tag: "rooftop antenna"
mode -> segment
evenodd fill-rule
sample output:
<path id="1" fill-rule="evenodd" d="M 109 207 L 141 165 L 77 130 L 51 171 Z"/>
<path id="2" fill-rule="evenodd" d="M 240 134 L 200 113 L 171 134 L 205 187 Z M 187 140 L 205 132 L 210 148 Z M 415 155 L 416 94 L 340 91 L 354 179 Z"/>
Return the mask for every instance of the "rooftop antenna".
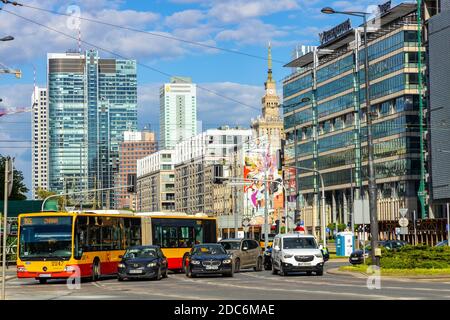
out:
<path id="1" fill-rule="evenodd" d="M 78 51 L 81 56 L 81 20 L 79 16 L 78 31 Z"/>

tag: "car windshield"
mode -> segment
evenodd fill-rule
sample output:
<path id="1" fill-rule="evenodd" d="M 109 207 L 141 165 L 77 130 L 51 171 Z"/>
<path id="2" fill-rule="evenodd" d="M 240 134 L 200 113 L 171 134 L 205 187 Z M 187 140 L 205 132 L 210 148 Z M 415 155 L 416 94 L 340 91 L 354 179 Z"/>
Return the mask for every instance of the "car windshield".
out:
<path id="1" fill-rule="evenodd" d="M 239 250 L 240 248 L 240 241 L 225 241 L 220 243 L 224 248 L 226 250 Z"/>
<path id="2" fill-rule="evenodd" d="M 158 257 L 157 256 L 157 250 L 154 248 L 133 248 L 127 250 L 124 256 L 125 259 L 146 258 Z"/>
<path id="3" fill-rule="evenodd" d="M 44 259 L 53 260 L 68 260 L 72 254 L 72 217 L 59 217 L 53 216 L 51 217 L 25 217 L 21 219 L 19 246 L 19 256 L 23 261 Z"/>
<path id="4" fill-rule="evenodd" d="M 204 246 L 200 246 L 194 247 L 192 254 L 195 255 L 213 255 L 226 254 L 226 252 L 223 246 L 221 245 L 202 245 Z"/>
<path id="5" fill-rule="evenodd" d="M 286 249 L 315 249 L 317 248 L 317 244 L 314 238 L 310 237 L 305 237 L 301 238 L 284 238 L 283 241 L 283 248 Z"/>

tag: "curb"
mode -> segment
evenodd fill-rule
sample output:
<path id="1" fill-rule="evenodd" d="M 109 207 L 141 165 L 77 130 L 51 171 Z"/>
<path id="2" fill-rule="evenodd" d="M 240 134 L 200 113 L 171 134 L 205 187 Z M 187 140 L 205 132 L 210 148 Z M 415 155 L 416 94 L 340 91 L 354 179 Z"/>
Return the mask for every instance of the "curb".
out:
<path id="1" fill-rule="evenodd" d="M 5 279 L 7 281 L 11 280 L 16 278 L 16 276 L 6 276 Z M 0 280 L 1 282 L 1 278 L 0 276 Z"/>
<path id="2" fill-rule="evenodd" d="M 450 280 L 450 276 L 405 276 L 405 277 L 382 275 L 382 277 L 391 280 L 397 281 L 418 280 L 433 282 L 434 281 Z M 361 272 L 345 271 L 341 271 L 337 268 L 333 268 L 328 270 L 327 269 L 327 273 L 334 275 L 347 275 L 352 276 L 358 278 L 367 278 L 371 275 Z"/>

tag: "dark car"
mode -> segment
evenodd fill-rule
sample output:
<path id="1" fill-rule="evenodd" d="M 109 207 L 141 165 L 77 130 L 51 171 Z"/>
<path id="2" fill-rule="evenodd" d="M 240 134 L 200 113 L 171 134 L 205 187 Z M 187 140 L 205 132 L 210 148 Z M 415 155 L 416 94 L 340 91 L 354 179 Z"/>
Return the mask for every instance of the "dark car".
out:
<path id="1" fill-rule="evenodd" d="M 159 280 L 167 277 L 168 265 L 167 260 L 159 246 L 135 246 L 128 248 L 123 256 L 121 261 L 118 265 L 118 280 L 121 281 L 125 279 L 154 279 Z"/>
<path id="2" fill-rule="evenodd" d="M 383 247 L 389 250 L 394 250 L 394 251 L 406 245 L 407 243 L 403 241 L 395 240 L 387 240 L 383 241 L 379 241 L 378 244 L 379 247 Z M 361 249 L 359 249 L 354 251 L 350 254 L 349 261 L 352 264 L 362 264 L 364 261 L 364 251 Z M 367 259 L 371 254 L 371 249 L 370 245 L 369 245 L 365 247 L 365 258 Z"/>
<path id="3" fill-rule="evenodd" d="M 224 276 L 232 277 L 234 273 L 233 263 L 231 255 L 229 255 L 221 244 L 203 244 L 199 245 L 195 245 L 191 250 L 188 256 L 186 270 L 186 277 L 195 277 L 200 274 L 221 274 Z"/>

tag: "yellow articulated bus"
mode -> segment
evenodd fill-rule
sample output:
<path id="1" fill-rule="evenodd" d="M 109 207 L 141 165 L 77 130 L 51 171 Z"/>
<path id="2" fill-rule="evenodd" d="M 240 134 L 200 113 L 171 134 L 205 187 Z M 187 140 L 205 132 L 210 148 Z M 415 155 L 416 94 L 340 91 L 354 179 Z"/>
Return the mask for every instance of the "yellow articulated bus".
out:
<path id="1" fill-rule="evenodd" d="M 17 267 L 17 278 L 34 278 L 45 284 L 48 279 L 70 278 L 75 273 L 79 276 L 97 280 L 100 276 L 117 273 L 117 266 L 126 248 L 135 245 L 160 245 L 168 261 L 169 269 L 174 270 L 182 269 L 184 260 L 187 253 L 194 244 L 217 242 L 217 232 L 216 219 L 204 216 L 192 216 L 181 213 L 151 213 L 131 214 L 117 213 L 111 210 L 86 212 L 44 212 L 19 215 Z"/>

